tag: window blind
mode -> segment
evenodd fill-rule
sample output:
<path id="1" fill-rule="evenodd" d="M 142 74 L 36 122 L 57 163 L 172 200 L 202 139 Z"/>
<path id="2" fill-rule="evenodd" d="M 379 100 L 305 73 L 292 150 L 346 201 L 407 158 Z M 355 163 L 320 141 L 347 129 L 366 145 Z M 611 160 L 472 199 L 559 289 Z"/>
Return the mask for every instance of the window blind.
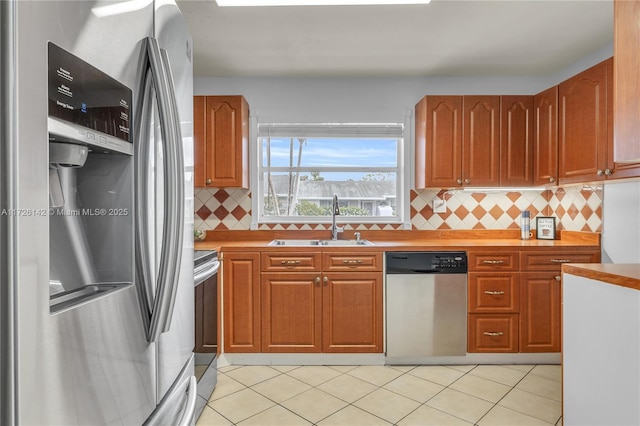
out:
<path id="1" fill-rule="evenodd" d="M 400 123 L 319 123 L 315 124 L 303 123 L 260 123 L 258 126 L 258 137 L 338 137 L 371 137 L 402 138 L 404 125 Z"/>

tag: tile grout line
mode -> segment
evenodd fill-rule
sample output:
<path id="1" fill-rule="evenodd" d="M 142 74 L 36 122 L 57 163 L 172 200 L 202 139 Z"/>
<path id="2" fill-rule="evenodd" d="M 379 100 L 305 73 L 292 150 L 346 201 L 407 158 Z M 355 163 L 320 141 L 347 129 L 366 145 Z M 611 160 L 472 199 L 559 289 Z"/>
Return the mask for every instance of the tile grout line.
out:
<path id="1" fill-rule="evenodd" d="M 274 404 L 270 407 L 241 420 L 241 422 L 249 419 L 277 406 L 279 406 L 303 420 L 315 425 L 350 406 L 391 424 L 397 424 L 431 400 L 467 375 L 471 375 L 489 381 L 507 386 L 503 383 L 490 379 L 481 376 L 477 376 L 472 373 L 479 365 L 475 365 L 470 370 L 464 371 L 445 365 L 438 365 L 463 373 L 462 375 L 444 387 L 438 392 L 424 402 L 422 402 L 383 387 L 408 374 L 418 379 L 431 383 L 442 386 L 441 384 L 409 373 L 420 366 L 411 366 L 411 368 L 405 371 L 398 369 L 394 369 L 401 374 L 390 380 L 386 381 L 381 385 L 367 381 L 349 373 L 361 366 L 357 366 L 347 371 L 341 371 L 331 366 L 325 366 L 340 374 L 315 385 L 313 385 L 287 373 L 295 371 L 304 366 L 295 366 L 291 369 L 286 371 L 281 371 L 268 364 L 269 369 L 274 370 L 277 374 L 268 378 L 255 383 L 249 386 L 226 374 L 230 372 L 246 366 L 241 366 L 219 373 L 240 384 L 243 388 L 230 393 L 218 399 L 221 399 L 239 392 L 248 389 L 268 400 Z M 380 389 L 382 389 L 408 399 L 420 405 L 399 419 L 395 422 L 390 422 L 379 416 L 355 405 L 359 401 Z M 300 414 L 293 411 L 281 404 L 314 388 L 315 389 L 341 401 L 347 405 L 335 411 L 316 422 L 311 421 Z M 337 396 L 318 388 L 320 385 L 348 374 L 352 378 L 376 387 L 352 402 L 347 401 Z M 310 388 L 294 395 L 281 402 L 277 402 L 253 388 L 253 387 L 283 375 L 309 386 Z M 509 388 L 511 389 L 496 402 L 492 406 L 487 412 L 474 423 L 476 425 L 508 395 L 526 378 L 531 375 L 553 381 L 557 381 L 551 377 L 533 373 L 537 365 L 533 365 L 533 367 L 526 371 L 524 376 Z M 206 406 L 211 409 L 231 424 L 236 424 L 214 408 L 208 404 L 214 401 L 207 401 Z M 426 405 L 428 407 L 446 414 L 457 418 L 466 422 L 466 420 L 459 417 L 454 414 Z M 557 400 L 523 390 L 519 389 L 520 391 L 528 393 L 553 401 Z M 482 400 L 480 397 L 461 391 L 457 391 L 462 393 Z M 556 421 L 556 425 L 562 418 L 561 414 Z M 517 410 L 513 410 L 525 415 L 530 415 Z M 520 369 L 512 369 L 520 372 L 524 371 Z M 532 416 L 538 420 L 545 421 L 545 420 Z M 387 366 L 393 370 L 393 366 Z M 501 366 L 505 368 L 510 368 L 507 366 Z"/>

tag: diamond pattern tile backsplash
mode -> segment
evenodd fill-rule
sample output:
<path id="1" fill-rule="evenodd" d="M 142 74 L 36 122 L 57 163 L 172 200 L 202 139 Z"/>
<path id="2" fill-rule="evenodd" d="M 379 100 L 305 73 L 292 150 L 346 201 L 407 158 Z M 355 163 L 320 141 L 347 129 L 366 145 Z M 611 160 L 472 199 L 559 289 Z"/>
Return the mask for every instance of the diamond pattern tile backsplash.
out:
<path id="1" fill-rule="evenodd" d="M 535 216 L 551 216 L 556 218 L 557 230 L 596 232 L 602 232 L 603 204 L 603 188 L 584 185 L 578 185 L 530 191 L 513 192 L 501 191 L 473 192 L 467 191 L 430 189 L 410 192 L 410 217 L 412 230 L 432 230 L 455 229 L 461 230 L 482 229 L 519 229 L 519 217 L 522 210 L 529 210 L 532 218 L 531 225 L 535 229 Z M 244 189 L 224 188 L 195 189 L 194 207 L 195 211 L 194 220 L 195 230 L 249 230 L 251 225 L 251 191 Z M 273 230 L 328 230 L 331 224 L 260 224 L 258 229 Z M 403 225 L 397 224 L 378 223 L 380 224 L 345 224 L 347 230 L 386 230 L 401 229 Z M 446 200 L 446 213 L 433 213 L 432 200 L 436 197 Z"/>

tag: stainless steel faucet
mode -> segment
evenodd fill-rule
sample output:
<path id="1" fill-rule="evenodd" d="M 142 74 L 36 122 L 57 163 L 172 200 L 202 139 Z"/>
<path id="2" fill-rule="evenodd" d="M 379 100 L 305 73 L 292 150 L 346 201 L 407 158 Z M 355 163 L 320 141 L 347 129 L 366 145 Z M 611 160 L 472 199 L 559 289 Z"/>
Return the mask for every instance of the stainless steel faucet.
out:
<path id="1" fill-rule="evenodd" d="M 336 224 L 336 215 L 340 215 L 339 204 L 337 193 L 333 195 L 332 212 L 332 229 L 331 227 L 332 235 L 332 240 L 337 240 L 338 233 L 343 232 L 345 227 L 338 227 Z"/>

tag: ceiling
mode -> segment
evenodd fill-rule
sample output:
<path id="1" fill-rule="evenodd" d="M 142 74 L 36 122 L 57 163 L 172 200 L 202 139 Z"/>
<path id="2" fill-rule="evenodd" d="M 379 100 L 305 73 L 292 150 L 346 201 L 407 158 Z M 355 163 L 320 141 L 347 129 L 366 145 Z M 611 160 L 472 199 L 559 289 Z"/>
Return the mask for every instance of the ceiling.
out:
<path id="1" fill-rule="evenodd" d="M 257 76 L 485 76 L 492 75 L 507 76 L 549 74 L 560 70 L 593 52 L 611 45 L 613 40 L 613 0 L 519 0 L 489 1 L 433 0 L 429 5 L 264 7 L 218 7 L 213 0 L 177 0 L 194 38 L 194 76 L 199 77 Z"/>

